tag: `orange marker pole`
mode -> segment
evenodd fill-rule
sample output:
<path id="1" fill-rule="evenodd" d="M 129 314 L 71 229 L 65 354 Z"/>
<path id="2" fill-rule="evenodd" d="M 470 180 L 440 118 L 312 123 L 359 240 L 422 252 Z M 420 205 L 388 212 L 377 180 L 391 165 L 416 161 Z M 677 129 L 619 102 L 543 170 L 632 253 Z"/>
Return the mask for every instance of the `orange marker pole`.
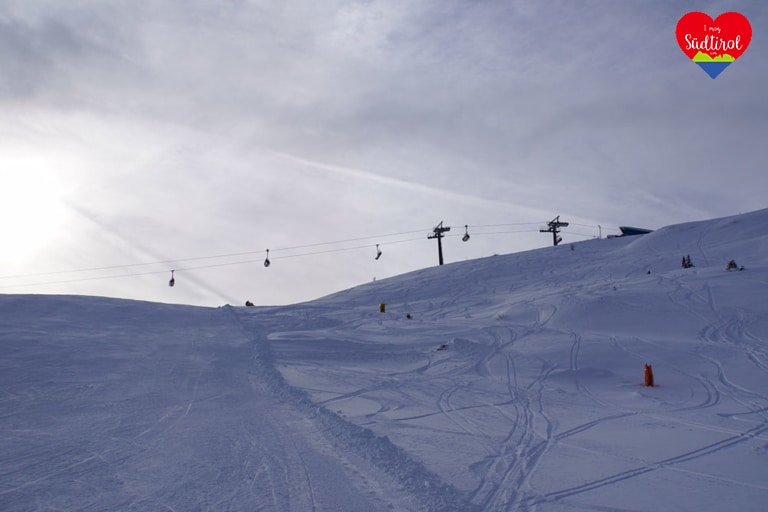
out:
<path id="1" fill-rule="evenodd" d="M 644 378 L 645 386 L 650 387 L 654 387 L 654 377 L 652 369 L 652 366 L 648 364 L 645 364 L 644 374 Z"/>

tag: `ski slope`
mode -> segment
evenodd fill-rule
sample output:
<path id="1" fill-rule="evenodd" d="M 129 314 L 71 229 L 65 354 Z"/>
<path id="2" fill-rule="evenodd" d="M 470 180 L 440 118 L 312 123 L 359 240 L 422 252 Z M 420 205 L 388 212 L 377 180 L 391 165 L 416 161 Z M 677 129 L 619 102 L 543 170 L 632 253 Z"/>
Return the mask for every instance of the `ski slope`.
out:
<path id="1" fill-rule="evenodd" d="M 361 286 L 310 302 L 291 306 L 198 308 L 89 297 L 0 295 L 0 511 L 32 510 L 535 511 L 766 510 L 768 487 L 768 209 L 734 217 L 671 226 L 643 236 L 590 241 L 436 267 Z M 652 363 L 657 387 L 643 387 L 643 364 Z M 681 269 L 681 258 L 690 254 L 694 268 Z M 745 271 L 724 270 L 733 258 Z"/>

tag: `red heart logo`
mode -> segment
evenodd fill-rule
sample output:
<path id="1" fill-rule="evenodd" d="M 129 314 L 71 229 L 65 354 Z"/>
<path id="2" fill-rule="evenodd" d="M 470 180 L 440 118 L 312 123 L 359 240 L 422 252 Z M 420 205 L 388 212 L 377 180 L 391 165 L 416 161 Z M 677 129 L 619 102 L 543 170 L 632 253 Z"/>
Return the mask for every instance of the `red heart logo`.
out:
<path id="1" fill-rule="evenodd" d="M 752 34 L 752 28 L 747 18 L 738 12 L 727 12 L 720 15 L 714 20 L 704 12 L 689 12 L 678 21 L 676 29 L 676 37 L 681 49 L 689 58 L 693 59 L 701 52 L 713 58 L 727 54 L 737 60 L 747 48 L 751 40 Z"/>
<path id="2" fill-rule="evenodd" d="M 710 16 L 702 12 L 689 12 L 680 19 L 676 27 L 676 37 L 682 51 L 714 79 L 729 65 L 741 56 L 750 43 L 752 35 L 751 25 L 745 16 L 736 12 L 725 12 L 713 20 Z"/>

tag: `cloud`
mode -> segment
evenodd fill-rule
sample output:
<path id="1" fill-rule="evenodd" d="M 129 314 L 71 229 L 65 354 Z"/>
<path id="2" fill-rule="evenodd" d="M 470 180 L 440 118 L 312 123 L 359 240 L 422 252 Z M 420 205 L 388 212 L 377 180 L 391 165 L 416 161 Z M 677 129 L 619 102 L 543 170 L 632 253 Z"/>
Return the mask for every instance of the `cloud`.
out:
<path id="1" fill-rule="evenodd" d="M 744 55 L 713 82 L 678 50 L 673 31 L 678 18 L 688 10 L 705 9 L 713 14 L 733 7 L 724 2 L 696 3 L 552 2 L 375 1 L 285 2 L 130 1 L 120 2 L 9 0 L 0 7 L 0 65 L 9 71 L 0 77 L 0 154 L 7 162 L 42 154 L 36 173 L 57 175 L 65 202 L 100 219 L 98 225 L 68 217 L 64 235 L 51 238 L 44 248 L 59 247 L 70 268 L 101 266 L 100 259 L 167 260 L 203 255 L 245 252 L 430 228 L 442 220 L 454 226 L 546 221 L 559 214 L 584 224 L 656 226 L 763 207 L 766 118 L 766 44 L 757 37 Z M 288 260 L 261 274 L 273 300 L 305 299 L 372 278 L 434 264 L 432 243 L 391 245 L 377 267 L 354 252 Z M 535 225 L 528 234 L 497 238 L 479 236 L 446 252 L 454 257 L 475 257 L 548 244 Z M 200 272 L 197 290 L 225 290 L 214 299 L 246 295 L 245 284 L 225 268 Z M 756 27 L 768 17 L 765 6 L 749 4 L 742 9 Z M 60 268 L 40 250 L 34 259 L 37 267 Z M 181 291 L 164 289 L 156 298 L 178 297 Z M 149 299 L 140 285 L 136 294 Z M 87 288 L 104 294 L 109 288 Z"/>

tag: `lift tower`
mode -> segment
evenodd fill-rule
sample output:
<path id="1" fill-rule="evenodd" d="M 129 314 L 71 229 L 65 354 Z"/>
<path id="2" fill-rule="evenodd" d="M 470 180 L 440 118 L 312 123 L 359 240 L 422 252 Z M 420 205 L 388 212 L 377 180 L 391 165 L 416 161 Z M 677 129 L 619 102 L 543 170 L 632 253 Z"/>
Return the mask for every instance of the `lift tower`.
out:
<path id="1" fill-rule="evenodd" d="M 429 239 L 437 239 L 438 243 L 439 266 L 444 264 L 444 262 L 441 241 L 444 235 L 443 233 L 450 231 L 451 227 L 443 227 L 443 220 L 433 229 L 433 235 L 426 237 Z"/>
<path id="2" fill-rule="evenodd" d="M 563 239 L 558 235 L 560 227 L 566 227 L 570 224 L 567 222 L 562 222 L 559 220 L 561 216 L 557 216 L 556 218 L 546 224 L 548 226 L 545 230 L 544 228 L 540 229 L 540 232 L 551 232 L 553 236 L 553 243 L 556 247 Z"/>

